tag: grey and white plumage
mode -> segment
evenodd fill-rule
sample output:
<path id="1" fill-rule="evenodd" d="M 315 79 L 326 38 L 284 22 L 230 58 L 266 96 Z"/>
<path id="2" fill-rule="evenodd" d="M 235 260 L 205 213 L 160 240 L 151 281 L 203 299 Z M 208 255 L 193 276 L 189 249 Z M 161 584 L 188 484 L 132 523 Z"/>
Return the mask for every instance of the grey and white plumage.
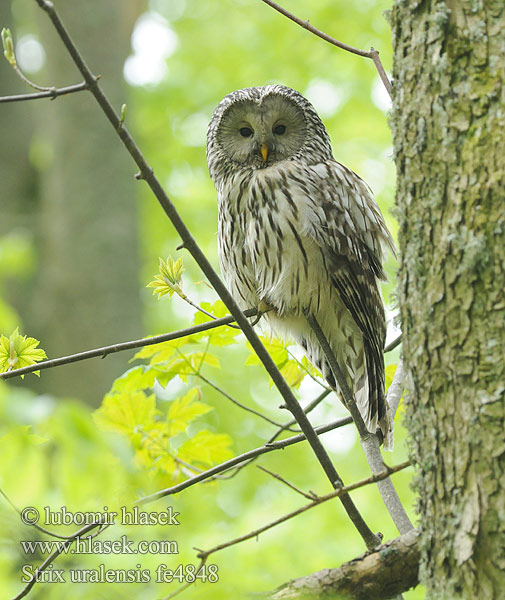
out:
<path id="1" fill-rule="evenodd" d="M 226 96 L 216 108 L 208 129 L 207 156 L 209 171 L 218 192 L 219 209 L 218 242 L 222 273 L 232 295 L 242 308 L 269 306 L 266 317 L 273 330 L 301 345 L 310 361 L 319 368 L 332 387 L 337 388 L 330 368 L 305 316 L 308 312 L 316 317 L 346 377 L 367 427 L 373 432 L 380 426 L 387 446 L 392 442 L 392 428 L 384 395 L 384 370 L 383 353 L 386 330 L 384 309 L 379 280 L 385 279 L 382 263 L 384 247 L 394 251 L 394 244 L 368 186 L 358 175 L 334 160 L 327 131 L 312 104 L 297 92 L 280 84 L 239 90 Z"/>

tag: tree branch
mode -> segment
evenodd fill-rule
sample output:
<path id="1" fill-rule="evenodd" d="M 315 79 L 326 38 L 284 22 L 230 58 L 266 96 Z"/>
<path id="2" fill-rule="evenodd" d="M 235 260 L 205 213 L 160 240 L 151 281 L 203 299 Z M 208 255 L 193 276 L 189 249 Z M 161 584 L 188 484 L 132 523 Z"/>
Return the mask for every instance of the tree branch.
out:
<path id="1" fill-rule="evenodd" d="M 232 315 L 180 330 L 156 336 L 111 345 L 82 352 L 67 356 L 42 361 L 32 365 L 0 373 L 0 379 L 7 379 L 24 375 L 36 371 L 47 369 L 97 357 L 105 358 L 109 354 L 117 352 L 139 348 L 188 336 L 232 323 L 235 319 Z M 257 313 L 257 309 L 248 309 L 243 313 L 245 317 L 253 316 Z"/>
<path id="2" fill-rule="evenodd" d="M 235 405 L 244 410 L 261 418 L 271 424 L 284 430 L 294 431 L 291 427 L 283 425 L 271 419 L 267 416 L 256 410 L 246 405 L 239 401 L 234 398 L 224 390 L 210 380 L 199 372 L 195 372 L 194 375 L 199 378 L 210 387 L 222 395 Z"/>
<path id="3" fill-rule="evenodd" d="M 337 40 L 311 25 L 308 20 L 305 21 L 297 17 L 272 0 L 261 0 L 266 4 L 303 28 L 329 43 L 341 49 L 359 56 L 372 59 L 379 75 L 390 97 L 392 94 L 392 87 L 379 57 L 379 52 L 372 47 L 369 51 L 360 50 Z"/>
<path id="4" fill-rule="evenodd" d="M 180 492 L 189 487 L 214 476 L 216 474 L 224 472 L 242 463 L 257 457 L 263 454 L 287 447 L 306 440 L 306 436 L 302 433 L 279 441 L 266 444 L 262 446 L 244 453 L 209 469 L 191 478 L 171 487 L 160 490 L 148 496 L 141 498 L 136 501 L 136 505 L 144 505 L 169 495 L 173 495 Z M 343 418 L 322 426 L 315 428 L 316 435 L 319 435 L 343 426 L 353 421 L 349 418 Z"/>
<path id="5" fill-rule="evenodd" d="M 144 179 L 149 186 L 180 236 L 185 247 L 193 257 L 242 330 L 285 401 L 287 407 L 297 420 L 325 473 L 334 489 L 343 486 L 342 481 L 321 442 L 297 400 L 256 333 L 219 277 L 181 218 L 174 205 L 165 192 L 148 163 L 98 83 L 98 78 L 91 72 L 59 17 L 52 2 L 45 0 L 35 0 L 41 9 L 45 11 L 54 26 L 71 57 L 88 85 L 90 90 L 117 134 L 140 169 L 137 179 Z M 347 513 L 369 549 L 376 547 L 380 542 L 379 538 L 371 531 L 348 494 L 342 495 L 340 499 Z"/>
<path id="6" fill-rule="evenodd" d="M 389 477 L 389 475 L 404 469 L 410 466 L 410 461 L 406 461 L 391 468 L 385 467 L 384 471 L 368 478 L 343 487 L 323 496 L 319 496 L 313 499 L 307 504 L 271 522 L 264 526 L 239 537 L 214 547 L 207 551 L 200 551 L 197 557 L 206 560 L 211 554 L 249 539 L 255 538 L 264 532 L 318 505 L 337 497 L 341 497 L 349 492 L 379 481 Z"/>
<path id="7" fill-rule="evenodd" d="M 19 600 L 27 595 L 34 585 L 39 581 L 38 576 L 49 567 L 52 566 L 52 562 L 70 546 L 77 538 L 81 538 L 85 534 L 97 527 L 99 527 L 104 524 L 95 521 L 94 523 L 88 524 L 83 527 L 70 536 L 66 541 L 62 541 L 58 548 L 50 554 L 34 572 L 32 576 L 23 589 L 11 599 L 14 600 Z"/>
<path id="8" fill-rule="evenodd" d="M 307 493 L 298 488 L 293 484 L 288 481 L 284 478 L 279 475 L 260 465 L 257 465 L 257 468 L 263 471 L 279 481 L 288 487 L 304 497 L 309 500 L 312 500 L 318 496 L 312 492 Z"/>
<path id="9" fill-rule="evenodd" d="M 292 431 L 292 426 L 297 422 L 296 419 L 291 419 L 284 424 L 267 440 L 266 445 L 268 445 L 275 441 L 283 431 Z M 303 409 L 306 414 L 308 414 L 333 390 L 327 388 L 317 397 L 306 406 Z M 254 457 L 238 466 L 228 478 L 234 477 L 244 468 L 250 463 L 254 461 L 258 457 Z M 340 423 L 339 427 L 352 423 L 352 417 L 347 417 L 337 421 Z"/>
<path id="10" fill-rule="evenodd" d="M 391 351 L 397 347 L 401 343 L 402 339 L 402 335 L 400 334 L 399 336 L 386 345 L 384 349 L 384 353 L 387 353 Z"/>
<path id="11" fill-rule="evenodd" d="M 328 361 L 345 403 L 355 423 L 360 437 L 360 441 L 368 463 L 373 474 L 377 474 L 387 468 L 383 460 L 377 435 L 368 431 L 355 401 L 353 394 L 349 388 L 344 374 L 337 362 L 334 354 L 316 318 L 312 314 L 307 314 L 306 318 L 316 337 Z M 403 534 L 412 529 L 413 525 L 410 520 L 392 482 L 389 478 L 383 478 L 378 485 L 379 491 L 386 507 L 399 532 Z"/>
<path id="12" fill-rule="evenodd" d="M 262 597 L 271 600 L 315 600 L 324 597 L 345 598 L 349 600 L 387 600 L 417 585 L 420 556 L 419 540 L 420 530 L 413 529 L 399 537 L 384 544 L 372 552 L 360 556 L 338 568 L 326 569 L 289 582 Z"/>
<path id="13" fill-rule="evenodd" d="M 0 97 L 0 103 L 17 102 L 40 99 L 43 98 L 49 98 L 53 99 L 57 97 L 73 93 L 88 90 L 88 85 L 84 82 L 62 88 L 50 88 L 47 90 L 35 93 L 6 96 Z"/>
<path id="14" fill-rule="evenodd" d="M 390 410 L 392 418 L 393 418 L 397 411 L 404 389 L 404 383 L 405 373 L 403 364 L 403 360 L 400 360 L 397 366 L 393 380 L 388 390 L 387 396 L 387 400 Z"/>

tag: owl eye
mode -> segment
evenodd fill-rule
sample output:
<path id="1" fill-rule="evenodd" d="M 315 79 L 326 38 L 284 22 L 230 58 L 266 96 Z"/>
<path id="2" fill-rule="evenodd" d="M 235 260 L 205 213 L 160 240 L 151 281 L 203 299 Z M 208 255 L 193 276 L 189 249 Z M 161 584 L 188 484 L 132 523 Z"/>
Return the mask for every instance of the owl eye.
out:
<path id="1" fill-rule="evenodd" d="M 286 130 L 286 126 L 284 125 L 276 125 L 273 129 L 273 133 L 279 135 L 280 135 L 284 134 Z"/>
<path id="2" fill-rule="evenodd" d="M 253 135 L 253 131 L 251 128 L 247 127 L 241 127 L 239 131 L 242 137 L 250 137 Z"/>

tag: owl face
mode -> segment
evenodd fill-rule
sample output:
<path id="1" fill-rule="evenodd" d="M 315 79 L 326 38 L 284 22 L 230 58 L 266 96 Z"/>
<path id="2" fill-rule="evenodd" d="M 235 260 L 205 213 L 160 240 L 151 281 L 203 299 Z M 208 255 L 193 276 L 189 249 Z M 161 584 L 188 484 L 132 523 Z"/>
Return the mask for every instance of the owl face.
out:
<path id="1" fill-rule="evenodd" d="M 311 103 L 298 92 L 283 85 L 270 85 L 262 87 L 255 87 L 238 90 L 229 94 L 219 103 L 210 122 L 207 137 L 207 158 L 210 174 L 218 190 L 225 186 L 227 180 L 243 170 L 255 170 L 273 166 L 287 160 L 303 165 L 314 165 L 332 158 L 331 144 L 326 129 Z"/>
<path id="2" fill-rule="evenodd" d="M 307 121 L 304 111 L 289 96 L 283 95 L 274 90 L 270 93 L 255 95 L 232 102 L 223 112 L 216 133 L 216 143 L 234 163 L 255 168 L 263 168 L 292 157 L 298 153 L 304 144 L 307 130 Z"/>

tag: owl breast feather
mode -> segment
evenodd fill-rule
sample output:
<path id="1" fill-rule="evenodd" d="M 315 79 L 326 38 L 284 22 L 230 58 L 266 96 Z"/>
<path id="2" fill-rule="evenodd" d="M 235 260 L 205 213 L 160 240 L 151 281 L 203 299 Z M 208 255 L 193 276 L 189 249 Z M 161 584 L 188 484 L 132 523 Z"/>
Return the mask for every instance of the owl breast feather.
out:
<path id="1" fill-rule="evenodd" d="M 287 314 L 300 314 L 307 309 L 316 314 L 324 304 L 335 300 L 331 288 L 324 249 L 316 243 L 309 233 L 315 221 L 324 218 L 322 211 L 312 199 L 316 195 L 310 184 L 300 178 L 299 169 L 293 163 L 285 162 L 263 169 L 246 172 L 235 177 L 225 193 L 220 193 L 220 216 L 219 247 L 223 274 L 232 294 L 245 306 L 256 306 L 262 301 L 274 308 L 279 316 Z"/>

